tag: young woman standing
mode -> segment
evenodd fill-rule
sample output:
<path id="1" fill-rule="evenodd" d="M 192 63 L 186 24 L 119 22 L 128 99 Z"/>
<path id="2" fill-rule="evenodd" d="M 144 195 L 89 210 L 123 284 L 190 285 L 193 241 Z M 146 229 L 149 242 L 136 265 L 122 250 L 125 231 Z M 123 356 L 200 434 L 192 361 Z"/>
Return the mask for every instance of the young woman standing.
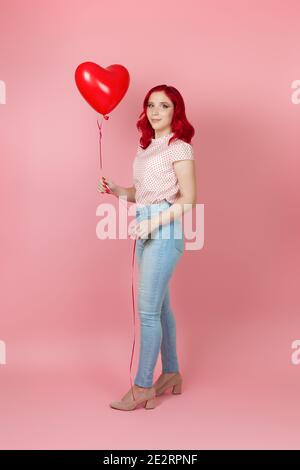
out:
<path id="1" fill-rule="evenodd" d="M 170 301 L 169 282 L 176 266 L 184 251 L 184 238 L 180 217 L 196 205 L 196 175 L 193 148 L 190 142 L 194 134 L 194 128 L 186 118 L 184 101 L 178 90 L 172 86 L 160 85 L 151 89 L 144 98 L 143 111 L 137 123 L 137 128 L 142 134 L 133 165 L 133 173 L 134 187 L 122 188 L 104 177 L 97 187 L 100 192 L 107 192 L 107 187 L 117 197 L 126 195 L 128 201 L 136 203 L 136 224 L 130 233 L 136 239 L 136 254 L 139 268 L 138 307 L 140 322 L 140 350 L 138 370 L 132 388 L 118 401 L 111 402 L 110 407 L 121 410 L 132 410 L 142 403 L 148 409 L 155 408 L 155 396 L 160 395 L 171 386 L 174 394 L 181 393 L 182 379 L 179 369 L 176 347 L 176 324 Z M 153 385 L 153 374 L 160 350 L 161 351 L 162 373 Z"/>

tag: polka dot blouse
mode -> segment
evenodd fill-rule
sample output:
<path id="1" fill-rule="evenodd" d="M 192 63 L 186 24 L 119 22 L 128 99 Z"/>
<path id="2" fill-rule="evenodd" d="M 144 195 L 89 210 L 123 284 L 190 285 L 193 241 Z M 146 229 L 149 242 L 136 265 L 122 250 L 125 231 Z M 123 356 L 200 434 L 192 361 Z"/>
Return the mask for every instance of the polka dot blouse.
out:
<path id="1" fill-rule="evenodd" d="M 179 186 L 173 162 L 180 160 L 194 160 L 193 146 L 180 139 L 173 140 L 168 147 L 168 142 L 175 133 L 171 133 L 157 138 L 153 138 L 147 149 L 142 149 L 139 145 L 133 164 L 133 180 L 136 191 L 135 197 L 137 206 L 141 206 L 145 204 L 152 204 L 160 202 L 165 199 L 173 204 L 177 197 L 179 190 Z"/>

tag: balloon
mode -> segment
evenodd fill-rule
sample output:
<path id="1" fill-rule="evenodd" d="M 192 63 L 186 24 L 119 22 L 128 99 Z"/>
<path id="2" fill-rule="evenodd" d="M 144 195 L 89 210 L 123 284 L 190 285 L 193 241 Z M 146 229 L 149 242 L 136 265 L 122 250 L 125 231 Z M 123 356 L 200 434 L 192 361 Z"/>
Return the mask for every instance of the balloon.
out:
<path id="1" fill-rule="evenodd" d="M 130 78 L 129 73 L 125 67 L 119 64 L 114 64 L 104 68 L 92 62 L 84 62 L 77 67 L 75 73 L 75 78 L 76 84 L 81 94 L 94 110 L 104 115 L 112 111 L 122 99 L 126 93 L 129 86 Z"/>

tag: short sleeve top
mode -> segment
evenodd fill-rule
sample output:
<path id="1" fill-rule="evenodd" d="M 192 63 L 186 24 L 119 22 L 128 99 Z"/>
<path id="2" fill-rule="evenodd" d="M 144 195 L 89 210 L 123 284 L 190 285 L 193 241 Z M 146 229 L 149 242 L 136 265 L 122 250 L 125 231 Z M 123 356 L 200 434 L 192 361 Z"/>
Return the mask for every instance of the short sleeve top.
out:
<path id="1" fill-rule="evenodd" d="M 168 145 L 169 140 L 175 133 L 171 133 L 157 138 L 153 138 L 147 149 L 142 149 L 139 145 L 133 164 L 133 180 L 136 191 L 135 197 L 137 206 L 159 203 L 165 199 L 172 204 L 176 199 L 180 188 L 174 167 L 173 162 L 181 160 L 194 160 L 194 154 L 192 145 L 180 139 L 176 139 Z"/>

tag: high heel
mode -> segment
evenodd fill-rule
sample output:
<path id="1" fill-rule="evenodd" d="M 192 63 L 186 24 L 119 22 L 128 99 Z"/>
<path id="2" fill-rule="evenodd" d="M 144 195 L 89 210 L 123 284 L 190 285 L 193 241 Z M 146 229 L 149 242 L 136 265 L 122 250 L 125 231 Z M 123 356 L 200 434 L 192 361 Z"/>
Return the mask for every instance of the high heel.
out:
<path id="1" fill-rule="evenodd" d="M 155 407 L 155 398 L 154 398 L 147 400 L 145 404 L 145 408 L 148 409 L 154 409 Z"/>
<path id="2" fill-rule="evenodd" d="M 177 384 L 173 386 L 172 393 L 175 394 L 181 394 L 182 392 L 182 381 Z"/>
<path id="3" fill-rule="evenodd" d="M 155 386 L 156 390 L 156 396 L 160 396 L 161 395 L 168 389 L 172 387 L 172 392 L 174 395 L 183 393 L 182 392 L 182 377 L 180 373 L 177 373 L 177 374 L 169 378 L 166 382 L 161 385 L 159 385 Z"/>

